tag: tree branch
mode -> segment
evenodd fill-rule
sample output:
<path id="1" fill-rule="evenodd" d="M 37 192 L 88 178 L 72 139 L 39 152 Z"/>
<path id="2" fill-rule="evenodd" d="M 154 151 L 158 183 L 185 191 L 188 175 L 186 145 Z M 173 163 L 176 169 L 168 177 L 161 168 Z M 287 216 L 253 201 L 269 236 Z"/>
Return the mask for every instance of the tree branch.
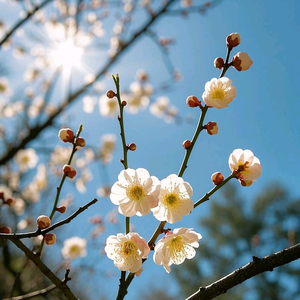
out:
<path id="1" fill-rule="evenodd" d="M 53 284 L 63 292 L 67 299 L 72 300 L 77 300 L 77 299 L 71 291 L 64 279 L 63 281 L 58 278 L 41 260 L 38 255 L 34 253 L 29 249 L 18 239 L 13 238 L 9 240 L 16 245 L 19 249 L 23 251 L 28 258 L 38 267 L 45 276 L 51 280 Z"/>
<path id="2" fill-rule="evenodd" d="M 13 26 L 13 27 L 0 42 L 0 46 L 7 41 L 10 36 L 24 23 L 39 10 L 49 2 L 53 0 L 45 0 L 45 1 L 41 3 L 41 4 L 37 6 L 31 11 L 26 14 L 28 15 Z M 1 50 L 1 46 L 0 48 Z"/>
<path id="3" fill-rule="evenodd" d="M 300 258 L 300 243 L 293 246 L 285 249 L 281 251 L 262 258 L 258 258 L 253 255 L 253 261 L 242 267 L 234 271 L 228 275 L 217 281 L 205 287 L 200 287 L 198 291 L 185 300 L 208 300 L 213 299 L 220 295 L 226 293 L 230 289 L 255 276 L 259 274 L 267 271 L 271 271 L 275 268 L 291 262 Z"/>
<path id="4" fill-rule="evenodd" d="M 56 286 L 55 284 L 50 285 L 50 286 L 40 290 L 36 291 L 20 296 L 13 297 L 11 298 L 6 298 L 2 300 L 18 300 L 29 299 L 37 296 L 44 295 L 48 293 L 57 287 Z"/>
<path id="5" fill-rule="evenodd" d="M 38 230 L 34 232 L 22 233 L 16 233 L 10 234 L 0 233 L 0 239 L 3 238 L 11 240 L 16 239 L 28 238 L 35 237 L 39 235 L 44 235 L 49 232 L 55 229 L 56 228 L 68 223 L 76 217 L 90 206 L 94 204 L 98 201 L 97 199 L 93 199 L 93 200 L 83 206 L 78 208 L 74 213 L 67 218 L 59 222 L 58 222 L 47 228 L 42 230 L 38 229 Z"/>

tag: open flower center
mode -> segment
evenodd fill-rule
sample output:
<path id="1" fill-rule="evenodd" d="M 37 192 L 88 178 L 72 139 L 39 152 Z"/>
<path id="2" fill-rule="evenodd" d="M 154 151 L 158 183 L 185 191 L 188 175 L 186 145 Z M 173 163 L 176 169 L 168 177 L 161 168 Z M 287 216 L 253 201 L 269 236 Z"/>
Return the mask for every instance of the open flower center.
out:
<path id="1" fill-rule="evenodd" d="M 145 192 L 142 186 L 138 185 L 132 185 L 127 188 L 126 194 L 129 199 L 134 201 L 138 201 L 144 198 L 145 196 Z"/>
<path id="2" fill-rule="evenodd" d="M 72 245 L 69 250 L 70 254 L 77 255 L 79 255 L 77 254 L 81 251 L 80 250 L 78 246 L 79 245 Z"/>
<path id="3" fill-rule="evenodd" d="M 212 92 L 212 97 L 213 99 L 217 99 L 224 100 L 226 94 L 224 90 L 220 88 L 216 88 L 218 89 L 214 89 Z"/>
<path id="4" fill-rule="evenodd" d="M 171 258 L 175 264 L 179 264 L 186 258 L 188 254 L 186 250 L 185 244 L 181 236 L 178 236 L 174 238 L 173 239 L 170 243 Z"/>
<path id="5" fill-rule="evenodd" d="M 174 193 L 169 193 L 164 196 L 164 200 L 163 203 L 168 207 L 172 207 L 177 206 L 180 200 L 180 198 L 178 194 Z"/>

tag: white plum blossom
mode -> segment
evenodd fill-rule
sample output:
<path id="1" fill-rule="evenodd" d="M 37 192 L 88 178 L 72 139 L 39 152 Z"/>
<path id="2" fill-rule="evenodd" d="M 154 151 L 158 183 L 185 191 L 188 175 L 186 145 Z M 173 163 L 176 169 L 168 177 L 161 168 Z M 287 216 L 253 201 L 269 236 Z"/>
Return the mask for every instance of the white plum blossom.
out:
<path id="1" fill-rule="evenodd" d="M 183 215 L 187 215 L 191 212 L 194 207 L 194 205 L 191 199 L 193 192 L 192 187 L 180 177 L 175 174 L 171 174 L 166 178 L 161 181 L 161 185 L 159 197 L 159 201 L 158 206 L 152 209 L 154 217 L 160 221 L 166 221 L 172 224 L 177 221 L 181 220 Z"/>
<path id="2" fill-rule="evenodd" d="M 100 115 L 112 117 L 116 116 L 119 108 L 118 103 L 118 101 L 116 97 L 110 98 L 107 97 L 105 93 L 104 95 L 100 97 L 99 102 Z"/>
<path id="3" fill-rule="evenodd" d="M 113 235 L 109 236 L 106 241 L 105 251 L 109 259 L 111 259 L 114 261 L 114 265 L 121 271 L 128 271 L 134 273 L 140 270 L 142 263 L 142 259 L 144 259 L 148 256 L 150 249 L 147 243 L 139 234 L 134 232 L 131 232 L 126 235 L 119 233 L 118 232 L 117 236 Z"/>
<path id="4" fill-rule="evenodd" d="M 202 238 L 201 234 L 195 232 L 191 229 L 182 227 L 174 229 L 173 232 L 169 232 L 160 240 L 156 244 L 154 250 L 154 254 L 153 258 L 155 263 L 163 266 L 168 273 L 172 272 L 170 266 L 174 264 L 178 265 L 184 262 L 185 258 L 190 259 L 194 257 L 196 253 L 195 248 L 199 247 L 198 241 Z"/>
<path id="5" fill-rule="evenodd" d="M 116 141 L 116 136 L 113 134 L 104 134 L 101 138 L 101 145 L 99 151 L 99 156 L 103 164 L 105 164 L 109 163 L 112 159 L 112 154 L 115 149 Z"/>
<path id="6" fill-rule="evenodd" d="M 240 180 L 242 185 L 247 186 L 251 185 L 252 182 L 257 180 L 258 176 L 259 178 L 261 174 L 261 166 L 260 162 L 258 158 L 254 156 L 253 152 L 249 150 L 236 149 L 230 154 L 229 158 L 229 162 L 228 160 L 230 170 L 233 172 L 237 171 L 238 169 L 242 170 L 238 173 L 237 177 Z"/>
<path id="7" fill-rule="evenodd" d="M 128 106 L 127 110 L 131 113 L 135 114 L 140 110 L 144 110 L 148 106 L 150 101 L 149 96 L 151 96 L 153 92 L 153 88 L 152 85 L 148 84 L 143 84 L 143 85 L 138 82 L 134 82 L 130 84 L 130 89 L 131 93 L 128 96 L 127 102 Z"/>
<path id="8" fill-rule="evenodd" d="M 163 117 L 167 110 L 169 105 L 169 98 L 165 96 L 160 96 L 162 97 L 158 97 L 155 102 L 150 105 L 150 113 L 158 117 Z"/>
<path id="9" fill-rule="evenodd" d="M 115 205 L 119 205 L 119 212 L 127 217 L 130 217 L 134 215 L 143 216 L 151 212 L 151 208 L 158 206 L 158 198 L 160 187 L 160 183 L 157 177 L 153 176 L 150 177 L 149 173 L 146 169 L 140 168 L 136 170 L 130 169 L 129 168 L 121 171 L 118 177 L 118 181 L 112 186 L 111 190 L 110 199 Z"/>
<path id="10" fill-rule="evenodd" d="M 11 94 L 11 88 L 10 90 L 9 84 L 7 78 L 3 77 L 0 77 L 0 94 L 4 95 L 5 96 L 10 96 Z"/>
<path id="11" fill-rule="evenodd" d="M 38 161 L 38 157 L 34 149 L 30 148 L 26 149 L 23 149 L 18 152 L 15 157 L 15 163 L 18 164 L 19 167 L 22 172 L 24 172 L 35 167 L 36 166 Z"/>
<path id="12" fill-rule="evenodd" d="M 236 94 L 236 88 L 232 85 L 232 81 L 226 77 L 219 78 L 221 79 L 214 78 L 205 84 L 205 90 L 203 94 L 202 95 L 203 100 L 206 104 L 206 105 L 210 107 L 214 107 L 219 109 L 223 108 L 228 107 L 229 103 L 235 98 Z"/>
<path id="13" fill-rule="evenodd" d="M 85 239 L 75 236 L 64 241 L 64 246 L 62 249 L 62 256 L 66 259 L 74 259 L 80 257 L 85 257 L 87 253 L 86 252 L 86 246 L 87 242 Z"/>

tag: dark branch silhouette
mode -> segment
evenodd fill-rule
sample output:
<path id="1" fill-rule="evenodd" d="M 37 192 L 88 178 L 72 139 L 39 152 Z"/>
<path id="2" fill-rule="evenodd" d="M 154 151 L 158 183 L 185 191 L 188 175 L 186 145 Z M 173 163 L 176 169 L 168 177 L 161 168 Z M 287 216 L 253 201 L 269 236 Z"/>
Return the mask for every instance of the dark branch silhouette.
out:
<path id="1" fill-rule="evenodd" d="M 255 276 L 259 274 L 267 271 L 271 271 L 275 268 L 289 263 L 300 258 L 300 243 L 285 249 L 281 251 L 262 258 L 260 258 L 253 256 L 253 261 L 242 267 L 234 271 L 228 275 L 217 281 L 205 287 L 200 287 L 198 291 L 185 300 L 208 300 L 213 299 L 220 295 L 226 293 L 230 289 Z"/>

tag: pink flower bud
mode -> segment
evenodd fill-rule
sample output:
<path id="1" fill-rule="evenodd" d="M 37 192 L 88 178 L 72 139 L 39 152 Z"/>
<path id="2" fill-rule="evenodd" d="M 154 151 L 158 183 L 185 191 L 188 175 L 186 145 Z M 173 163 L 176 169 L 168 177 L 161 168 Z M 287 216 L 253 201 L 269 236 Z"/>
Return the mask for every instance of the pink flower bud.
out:
<path id="1" fill-rule="evenodd" d="M 72 179 L 73 178 L 76 176 L 76 171 L 72 166 L 68 165 L 64 165 L 63 170 L 64 175 L 66 175 L 68 177 Z"/>
<path id="2" fill-rule="evenodd" d="M 189 149 L 191 145 L 191 141 L 189 140 L 185 140 L 182 145 L 184 149 Z"/>
<path id="3" fill-rule="evenodd" d="M 135 143 L 132 143 L 128 145 L 128 149 L 131 151 L 135 151 L 137 147 Z"/>
<path id="4" fill-rule="evenodd" d="M 79 137 L 77 138 L 76 139 L 75 145 L 80 147 L 84 147 L 86 144 L 86 143 L 84 138 Z"/>
<path id="5" fill-rule="evenodd" d="M 220 69 L 222 69 L 224 66 L 224 62 L 223 58 L 218 57 L 218 59 L 217 57 L 214 61 L 214 64 L 215 68 Z"/>
<path id="6" fill-rule="evenodd" d="M 47 245 L 51 245 L 55 244 L 56 240 L 56 235 L 52 233 L 48 233 L 50 234 L 46 234 L 44 238 L 45 242 Z"/>
<path id="7" fill-rule="evenodd" d="M 188 98 L 187 96 L 186 103 L 188 107 L 192 107 L 192 108 L 194 107 L 201 106 L 201 103 L 196 96 L 189 96 Z"/>
<path id="8" fill-rule="evenodd" d="M 239 71 L 244 71 L 249 69 L 253 63 L 251 59 L 247 53 L 242 52 L 238 52 L 232 59 L 233 65 L 233 67 L 237 69 Z"/>
<path id="9" fill-rule="evenodd" d="M 51 225 L 51 221 L 49 217 L 44 215 L 41 215 L 37 218 L 36 223 L 37 221 L 37 225 L 39 229 L 43 229 L 47 228 Z"/>
<path id="10" fill-rule="evenodd" d="M 231 33 L 231 34 L 227 36 L 226 40 L 227 46 L 228 48 L 232 48 L 238 46 L 240 43 L 240 35 L 237 33 Z"/>
<path id="11" fill-rule="evenodd" d="M 12 198 L 7 198 L 5 202 L 5 204 L 7 204 L 9 206 L 13 206 L 15 204 L 15 200 Z"/>
<path id="12" fill-rule="evenodd" d="M 57 206 L 56 211 L 57 211 L 61 213 L 65 213 L 66 209 L 66 206 L 63 205 L 58 207 Z"/>
<path id="13" fill-rule="evenodd" d="M 224 180 L 224 178 L 223 174 L 219 172 L 214 172 L 216 173 L 212 174 L 211 179 L 214 184 L 217 185 L 221 184 Z"/>
<path id="14" fill-rule="evenodd" d="M 106 94 L 108 98 L 112 99 L 112 98 L 116 96 L 115 92 L 111 90 L 107 91 L 107 94 Z"/>
<path id="15" fill-rule="evenodd" d="M 12 232 L 11 229 L 11 228 L 4 226 L 2 227 L 0 227 L 0 233 L 10 234 Z"/>
<path id="16" fill-rule="evenodd" d="M 218 126 L 216 122 L 208 122 L 206 126 L 207 133 L 211 135 L 214 135 L 218 133 Z"/>
<path id="17" fill-rule="evenodd" d="M 60 139 L 64 142 L 68 142 L 73 143 L 74 141 L 74 135 L 73 131 L 69 128 L 64 128 L 60 130 L 58 135 Z"/>

